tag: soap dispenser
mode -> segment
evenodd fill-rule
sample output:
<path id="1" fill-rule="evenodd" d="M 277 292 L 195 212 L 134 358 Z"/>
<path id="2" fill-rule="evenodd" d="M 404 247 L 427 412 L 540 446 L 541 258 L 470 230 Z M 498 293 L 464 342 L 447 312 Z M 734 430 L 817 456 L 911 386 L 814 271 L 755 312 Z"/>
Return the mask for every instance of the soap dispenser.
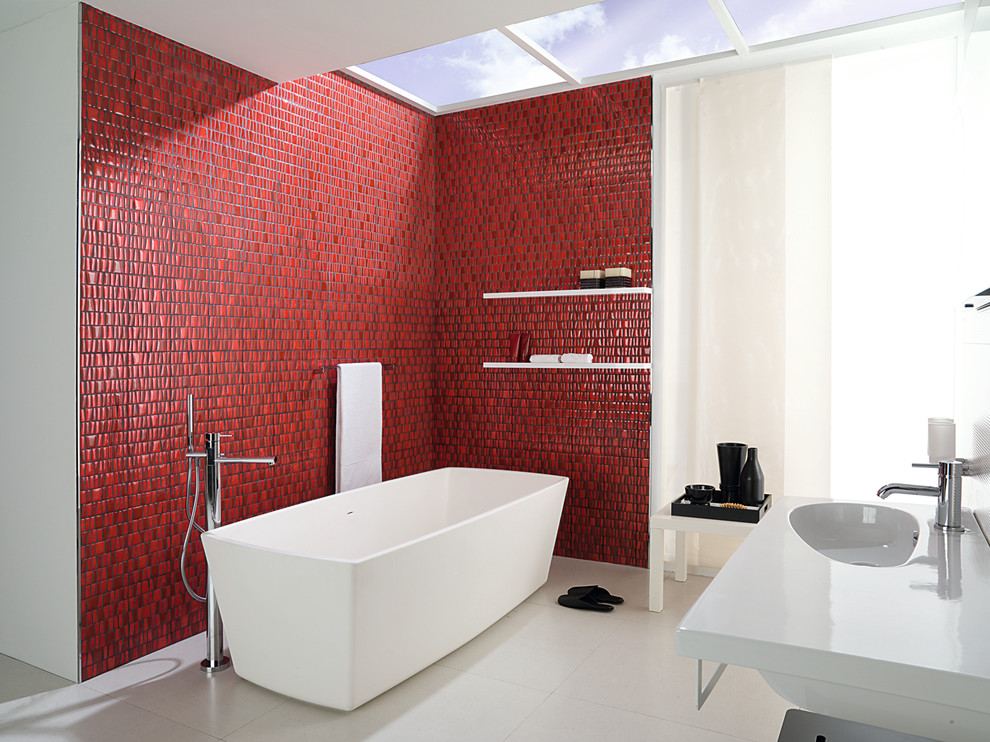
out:
<path id="1" fill-rule="evenodd" d="M 764 486 L 765 482 L 763 472 L 758 460 L 758 452 L 756 447 L 749 447 L 747 459 L 743 466 L 740 476 L 740 492 L 742 503 L 748 506 L 758 506 L 762 504 L 765 498 Z"/>

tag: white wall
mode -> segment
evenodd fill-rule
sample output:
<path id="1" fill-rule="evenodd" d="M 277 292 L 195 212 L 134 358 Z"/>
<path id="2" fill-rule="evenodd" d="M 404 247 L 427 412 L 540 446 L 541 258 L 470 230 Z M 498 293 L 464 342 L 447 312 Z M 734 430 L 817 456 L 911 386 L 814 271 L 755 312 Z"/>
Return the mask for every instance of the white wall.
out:
<path id="1" fill-rule="evenodd" d="M 787 494 L 873 499 L 877 488 L 888 481 L 933 481 L 930 471 L 910 469 L 910 462 L 926 459 L 926 417 L 953 415 L 953 312 L 962 299 L 990 286 L 990 246 L 986 215 L 990 189 L 990 32 L 975 32 L 962 62 L 956 40 L 936 41 L 786 68 L 781 104 L 766 71 L 654 89 L 662 112 L 656 191 L 659 242 L 656 352 L 661 387 L 653 508 L 670 501 L 688 481 L 717 481 L 713 441 L 734 436 L 760 446 L 769 489 Z M 783 292 L 783 378 L 774 367 L 762 375 L 753 370 L 780 361 L 778 350 L 758 344 L 780 341 L 774 299 L 749 293 L 757 263 L 770 272 L 764 288 Z M 713 541 L 690 558 L 716 567 L 732 548 Z M 736 382 L 749 398 L 741 404 L 723 392 Z M 736 332 L 733 328 L 754 328 L 758 345 Z M 774 162 L 784 186 L 760 167 Z M 740 279 L 744 285 L 735 298 L 725 296 Z M 782 138 L 783 158 L 773 139 Z"/>
<path id="2" fill-rule="evenodd" d="M 785 84 L 785 239 L 786 249 L 785 286 L 785 360 L 784 431 L 786 463 L 781 494 L 822 497 L 830 492 L 831 306 L 831 84 L 832 66 L 828 61 L 787 66 Z"/>
<path id="3" fill-rule="evenodd" d="M 990 54 L 990 33 L 974 33 L 965 64 L 960 67 L 955 40 L 931 42 L 839 59 L 833 64 L 833 201 L 832 496 L 839 498 L 874 499 L 878 487 L 893 480 L 935 485 L 933 472 L 909 468 L 912 461 L 926 461 L 927 417 L 953 415 L 953 354 L 954 308 L 965 298 L 990 286 L 990 246 L 986 208 L 990 201 Z"/>
<path id="4" fill-rule="evenodd" d="M 0 411 L 0 469 L 3 473 L 0 494 L 0 652 L 71 680 L 78 680 L 79 652 L 78 640 L 77 407 L 78 402 L 77 305 L 78 280 L 77 235 L 78 63 L 79 47 L 78 8 L 74 5 L 0 34 L 0 231 L 0 317 Z"/>

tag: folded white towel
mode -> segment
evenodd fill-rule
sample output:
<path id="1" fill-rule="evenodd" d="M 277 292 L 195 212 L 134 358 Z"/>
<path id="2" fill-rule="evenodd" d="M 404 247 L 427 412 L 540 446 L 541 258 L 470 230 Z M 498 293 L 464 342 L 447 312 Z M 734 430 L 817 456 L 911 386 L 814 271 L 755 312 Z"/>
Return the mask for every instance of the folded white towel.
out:
<path id="1" fill-rule="evenodd" d="M 382 481 L 382 367 L 380 363 L 356 363 L 352 364 L 340 364 L 337 368 L 336 472 L 337 493 Z"/>
<path id="2" fill-rule="evenodd" d="M 558 363 L 562 360 L 560 355 L 545 354 L 543 355 L 531 355 L 529 361 L 532 363 Z"/>
<path id="3" fill-rule="evenodd" d="M 594 355 L 588 354 L 567 353 L 560 356 L 560 361 L 563 363 L 592 363 Z"/>

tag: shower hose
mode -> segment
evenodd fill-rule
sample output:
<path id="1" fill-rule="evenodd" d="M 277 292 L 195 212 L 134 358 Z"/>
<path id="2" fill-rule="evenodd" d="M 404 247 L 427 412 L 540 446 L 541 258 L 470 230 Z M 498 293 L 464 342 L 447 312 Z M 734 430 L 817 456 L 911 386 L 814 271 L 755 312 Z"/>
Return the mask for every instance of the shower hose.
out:
<path id="1" fill-rule="evenodd" d="M 185 500 L 185 508 L 188 521 L 188 525 L 183 542 L 180 558 L 180 571 L 183 583 L 189 594 L 196 600 L 200 602 L 206 602 L 206 596 L 197 594 L 190 584 L 186 572 L 185 565 L 186 555 L 191 534 L 194 527 L 200 533 L 206 532 L 204 528 L 197 523 L 195 518 L 200 494 L 200 467 L 198 458 L 188 458 L 186 495 Z M 215 511 L 214 524 L 220 525 L 219 507 Z M 195 477 L 195 495 L 192 494 L 192 486 Z M 192 495 L 192 503 L 190 507 L 190 499 Z"/>

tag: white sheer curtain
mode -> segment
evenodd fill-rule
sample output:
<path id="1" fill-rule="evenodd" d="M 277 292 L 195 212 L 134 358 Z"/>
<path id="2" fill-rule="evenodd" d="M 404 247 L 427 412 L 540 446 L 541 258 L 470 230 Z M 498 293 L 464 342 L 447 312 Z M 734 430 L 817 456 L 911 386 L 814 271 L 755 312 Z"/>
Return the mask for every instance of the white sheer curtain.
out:
<path id="1" fill-rule="evenodd" d="M 830 216 L 830 61 L 821 61 L 708 79 L 655 91 L 661 126 L 655 182 L 657 284 L 654 346 L 660 423 L 655 440 L 653 509 L 675 499 L 690 482 L 719 483 L 715 447 L 718 441 L 741 441 L 758 448 L 768 493 L 823 496 L 828 492 L 829 432 Z M 701 550 L 689 555 L 691 563 L 720 567 L 736 542 L 706 536 Z"/>
<path id="2" fill-rule="evenodd" d="M 834 270 L 833 339 L 832 478 L 836 497 L 874 499 L 877 487 L 891 480 L 935 484 L 932 472 L 910 468 L 911 461 L 926 461 L 928 416 L 953 416 L 953 309 L 965 298 L 990 286 L 990 244 L 987 211 L 990 193 L 990 33 L 973 33 L 967 55 L 961 60 L 956 40 L 939 40 L 834 60 L 833 79 Z"/>

